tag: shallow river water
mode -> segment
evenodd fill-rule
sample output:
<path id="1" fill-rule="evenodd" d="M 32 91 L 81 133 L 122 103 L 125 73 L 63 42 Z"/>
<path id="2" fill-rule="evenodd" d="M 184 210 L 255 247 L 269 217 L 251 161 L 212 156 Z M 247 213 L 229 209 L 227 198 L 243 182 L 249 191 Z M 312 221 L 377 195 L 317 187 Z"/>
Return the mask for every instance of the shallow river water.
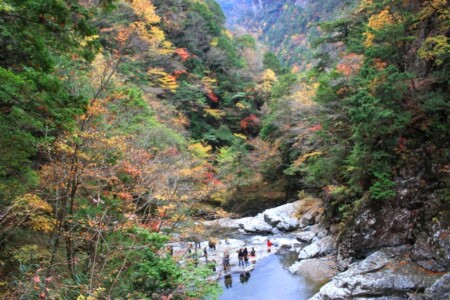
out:
<path id="1" fill-rule="evenodd" d="M 277 300 L 281 299 L 288 300 L 305 300 L 311 297 L 319 288 L 309 283 L 303 278 L 299 276 L 292 275 L 286 267 L 292 263 L 292 258 L 288 255 L 271 255 L 257 262 L 254 270 L 246 274 L 232 274 L 231 278 L 222 278 L 220 281 L 223 289 L 223 293 L 220 297 L 221 300 L 254 300 Z"/>

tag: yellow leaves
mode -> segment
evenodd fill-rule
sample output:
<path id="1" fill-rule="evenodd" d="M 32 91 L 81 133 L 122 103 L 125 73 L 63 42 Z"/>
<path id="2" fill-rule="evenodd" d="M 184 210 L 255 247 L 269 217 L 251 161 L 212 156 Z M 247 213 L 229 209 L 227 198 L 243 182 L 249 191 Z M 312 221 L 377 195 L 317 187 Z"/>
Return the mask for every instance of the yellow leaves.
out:
<path id="1" fill-rule="evenodd" d="M 267 97 L 271 92 L 274 83 L 278 81 L 277 77 L 274 71 L 270 69 L 266 69 L 262 74 L 258 83 L 255 88 L 256 92 L 264 97 Z"/>
<path id="2" fill-rule="evenodd" d="M 197 157 L 201 159 L 205 159 L 209 158 L 212 147 L 209 145 L 204 144 L 200 143 L 195 143 L 188 146 L 188 150 L 194 154 Z"/>
<path id="3" fill-rule="evenodd" d="M 171 91 L 169 92 L 175 92 L 178 87 L 178 84 L 175 76 L 167 73 L 161 68 L 150 68 L 147 72 L 148 77 L 149 76 L 150 81 L 157 83 L 161 88 Z"/>
<path id="4" fill-rule="evenodd" d="M 33 230 L 38 231 L 42 231 L 48 233 L 52 232 L 54 228 L 56 225 L 56 219 L 49 217 L 40 215 L 38 216 L 32 216 L 29 225 Z"/>
<path id="5" fill-rule="evenodd" d="M 29 264 L 34 261 L 39 260 L 43 260 L 47 259 L 50 255 L 50 253 L 45 249 L 40 249 L 38 245 L 36 244 L 29 244 L 21 247 L 15 251 L 13 252 L 13 256 L 15 260 L 16 260 L 22 264 Z"/>
<path id="6" fill-rule="evenodd" d="M 217 80 L 213 78 L 206 76 L 204 76 L 201 80 L 204 86 L 209 88 L 213 88 L 217 82 Z"/>
<path id="7" fill-rule="evenodd" d="M 450 56 L 450 39 L 444 35 L 438 35 L 436 36 L 427 38 L 418 52 L 420 58 L 427 60 L 435 60 L 436 65 L 441 65 L 444 61 L 443 59 Z"/>
<path id="8" fill-rule="evenodd" d="M 232 35 L 231 31 L 227 30 L 225 30 L 224 29 L 223 34 L 230 39 L 233 39 L 233 33 Z"/>
<path id="9" fill-rule="evenodd" d="M 34 194 L 25 194 L 15 199 L 13 206 L 13 212 L 16 217 L 20 216 L 24 218 L 25 224 L 35 231 L 51 232 L 56 224 L 56 220 L 49 216 L 48 215 L 52 213 L 53 209 L 49 204 L 38 196 Z"/>
<path id="10" fill-rule="evenodd" d="M 244 105 L 243 103 L 239 102 L 237 104 L 236 102 L 236 107 L 241 110 L 244 110 L 249 108 L 249 105 Z"/>
<path id="11" fill-rule="evenodd" d="M 322 152 L 320 151 L 315 151 L 313 152 L 307 153 L 300 157 L 296 160 L 293 162 L 293 166 L 297 167 L 304 163 L 308 158 L 318 156 L 322 154 Z"/>
<path id="12" fill-rule="evenodd" d="M 201 165 L 196 165 L 198 166 L 193 166 L 195 167 L 181 169 L 179 172 L 179 175 L 185 177 L 193 177 L 197 176 L 202 173 L 203 173 L 203 166 Z"/>
<path id="13" fill-rule="evenodd" d="M 369 19 L 368 23 L 368 27 L 375 31 L 378 31 L 382 29 L 387 25 L 394 24 L 394 23 L 396 19 L 400 19 L 400 16 L 390 11 L 390 7 L 386 7 L 388 8 L 383 9 L 380 13 L 372 15 Z M 366 37 L 366 41 L 364 43 L 365 47 L 369 47 L 373 45 L 375 39 L 375 35 L 373 32 L 367 31 L 369 32 L 364 33 Z"/>
<path id="14" fill-rule="evenodd" d="M 136 15 L 143 19 L 145 23 L 150 24 L 155 24 L 159 22 L 160 22 L 160 18 L 156 13 L 153 5 L 151 1 L 147 0 L 128 0 L 129 3 Z"/>
<path id="15" fill-rule="evenodd" d="M 152 77 L 153 76 L 165 76 L 168 74 L 163 70 L 165 69 L 159 68 L 150 68 L 147 72 L 148 75 Z"/>
<path id="16" fill-rule="evenodd" d="M 439 15 L 438 16 L 439 25 L 443 27 L 439 29 L 447 29 L 445 25 L 445 21 L 450 19 L 450 15 L 449 11 L 448 0 L 431 0 L 429 1 L 423 1 L 423 8 L 420 12 L 420 18 L 422 21 L 433 16 L 435 14 Z"/>
<path id="17" fill-rule="evenodd" d="M 80 43 L 81 46 L 84 47 L 88 45 L 88 43 L 96 40 L 99 39 L 99 35 L 92 35 L 90 36 L 86 36 Z"/>
<path id="18" fill-rule="evenodd" d="M 233 135 L 241 139 L 246 140 L 247 140 L 247 137 L 245 135 L 237 133 L 234 133 Z"/>
<path id="19" fill-rule="evenodd" d="M 19 207 L 26 210 L 27 212 L 34 211 L 39 211 L 43 212 L 50 213 L 53 211 L 52 207 L 45 201 L 40 198 L 39 196 L 32 194 L 25 194 L 15 199 L 15 204 Z"/>
<path id="20" fill-rule="evenodd" d="M 167 75 L 165 76 L 158 79 L 159 86 L 163 88 L 170 91 L 170 92 L 175 93 L 177 88 L 178 88 L 178 84 L 176 80 L 176 77 L 172 75 Z"/>
<path id="21" fill-rule="evenodd" d="M 218 38 L 216 37 L 212 39 L 210 43 L 210 46 L 215 47 L 218 45 Z"/>
<path id="22" fill-rule="evenodd" d="M 226 114 L 225 112 L 219 109 L 206 109 L 204 110 L 207 115 L 211 116 L 215 119 L 217 120 L 221 120 Z"/>
<path id="23" fill-rule="evenodd" d="M 92 296 L 88 296 L 86 297 L 82 295 L 80 295 L 75 299 L 78 300 L 97 300 L 98 298 Z"/>
<path id="24" fill-rule="evenodd" d="M 271 82 L 275 82 L 277 81 L 277 77 L 274 71 L 270 69 L 265 69 L 261 77 L 261 81 L 266 82 L 266 81 Z"/>
<path id="25" fill-rule="evenodd" d="M 164 31 L 160 29 L 161 28 L 155 26 L 151 26 L 149 31 L 148 32 L 149 41 L 150 41 L 152 45 L 159 45 L 163 43 L 164 40 L 165 42 L 165 36 Z"/>

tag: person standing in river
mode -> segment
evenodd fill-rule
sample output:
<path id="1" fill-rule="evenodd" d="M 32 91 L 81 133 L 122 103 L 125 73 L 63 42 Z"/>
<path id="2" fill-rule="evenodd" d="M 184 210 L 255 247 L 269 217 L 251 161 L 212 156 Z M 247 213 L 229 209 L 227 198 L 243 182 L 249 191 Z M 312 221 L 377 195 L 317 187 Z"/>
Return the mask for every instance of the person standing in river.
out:
<path id="1" fill-rule="evenodd" d="M 250 252 L 250 257 L 255 258 L 256 256 L 256 252 L 254 248 L 253 246 Z"/>
<path id="2" fill-rule="evenodd" d="M 242 267 L 240 266 L 244 267 L 244 255 L 243 250 L 241 247 L 238 252 L 238 255 L 239 267 Z"/>
<path id="3" fill-rule="evenodd" d="M 273 245 L 271 241 L 269 240 L 271 239 L 267 239 L 267 246 L 268 250 L 267 250 L 270 254 L 271 250 L 271 246 Z"/>
<path id="4" fill-rule="evenodd" d="M 245 266 L 248 266 L 249 265 L 248 254 L 248 250 L 246 246 L 243 251 L 243 255 Z"/>

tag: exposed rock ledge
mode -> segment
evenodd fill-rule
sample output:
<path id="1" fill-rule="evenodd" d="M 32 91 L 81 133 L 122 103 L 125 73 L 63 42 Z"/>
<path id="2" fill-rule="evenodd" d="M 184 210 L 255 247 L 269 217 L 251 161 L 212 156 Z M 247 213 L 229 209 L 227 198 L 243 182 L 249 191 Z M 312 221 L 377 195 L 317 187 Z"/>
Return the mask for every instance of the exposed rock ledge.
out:
<path id="1" fill-rule="evenodd" d="M 254 217 L 249 217 L 237 219 L 224 218 L 212 221 L 207 221 L 203 224 L 207 226 L 218 226 L 223 228 L 236 229 L 242 229 L 245 233 L 254 234 L 276 234 L 282 232 L 288 232 L 311 225 L 316 224 L 319 220 L 322 212 L 320 200 L 316 199 L 308 199 L 306 200 L 300 200 L 270 209 L 268 209 Z M 307 205 L 307 209 L 299 218 L 298 214 Z"/>
<path id="2" fill-rule="evenodd" d="M 385 248 L 370 255 L 365 259 L 359 262 L 351 264 L 347 270 L 334 277 L 330 282 L 323 286 L 317 294 L 309 300 L 321 300 L 380 299 L 417 299 L 449 299 L 449 291 L 444 292 L 442 288 L 449 285 L 450 277 L 443 277 L 441 284 L 437 283 L 438 279 L 442 277 L 443 273 L 434 273 L 428 272 L 409 259 L 408 255 L 410 248 L 406 246 L 394 248 Z M 428 288 L 429 297 L 424 296 L 423 293 Z M 435 286 L 434 290 L 428 287 Z M 439 298 L 443 295 L 447 298 Z"/>

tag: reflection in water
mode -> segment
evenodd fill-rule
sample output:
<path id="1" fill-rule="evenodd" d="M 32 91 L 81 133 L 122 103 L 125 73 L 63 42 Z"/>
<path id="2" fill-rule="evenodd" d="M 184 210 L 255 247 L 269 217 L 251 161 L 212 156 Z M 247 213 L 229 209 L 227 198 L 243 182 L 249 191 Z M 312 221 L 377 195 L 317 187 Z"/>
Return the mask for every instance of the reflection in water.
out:
<path id="1" fill-rule="evenodd" d="M 227 288 L 232 288 L 232 276 L 230 275 L 225 275 L 224 278 L 224 283 L 226 288 L 229 289 Z"/>
<path id="2" fill-rule="evenodd" d="M 305 300 L 310 298 L 314 293 L 317 287 L 313 286 L 307 282 L 302 277 L 293 275 L 282 264 L 287 262 L 285 258 L 281 259 L 278 255 L 271 255 L 255 263 L 255 269 L 250 273 L 246 273 L 227 275 L 224 281 L 223 292 L 219 299 L 224 300 L 276 300 L 280 299 L 299 300 Z M 232 286 L 232 275 L 236 280 L 239 275 L 239 283 Z"/>
<path id="3" fill-rule="evenodd" d="M 240 281 L 242 284 L 246 284 L 248 281 L 250 277 L 250 272 L 244 272 L 240 274 Z"/>

